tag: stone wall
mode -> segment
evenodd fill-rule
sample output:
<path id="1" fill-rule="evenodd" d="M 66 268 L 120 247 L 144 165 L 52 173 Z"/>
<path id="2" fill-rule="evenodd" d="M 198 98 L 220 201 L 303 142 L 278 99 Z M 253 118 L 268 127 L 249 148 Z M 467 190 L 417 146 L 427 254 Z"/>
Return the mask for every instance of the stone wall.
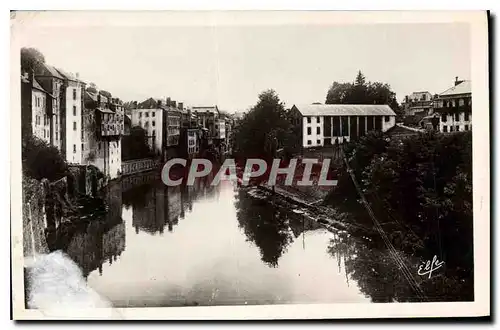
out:
<path id="1" fill-rule="evenodd" d="M 23 210 L 22 214 L 23 226 L 23 250 L 24 256 L 30 256 L 34 254 L 39 254 L 48 253 L 48 248 L 45 236 L 46 220 L 46 212 L 45 208 L 46 192 L 41 182 L 33 179 L 23 177 Z"/>

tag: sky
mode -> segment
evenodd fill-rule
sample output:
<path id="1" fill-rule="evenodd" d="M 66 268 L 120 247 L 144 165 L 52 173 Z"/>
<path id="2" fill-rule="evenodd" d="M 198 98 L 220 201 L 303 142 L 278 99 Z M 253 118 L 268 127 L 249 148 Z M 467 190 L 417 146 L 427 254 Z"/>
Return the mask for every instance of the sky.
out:
<path id="1" fill-rule="evenodd" d="M 25 30 L 23 46 L 38 48 L 44 55 L 47 63 L 79 75 L 84 81 L 93 83 L 123 100 L 144 100 L 150 97 L 170 97 L 189 106 L 218 105 L 220 109 L 230 112 L 247 110 L 257 102 L 258 94 L 267 89 L 274 89 L 286 106 L 319 102 L 324 103 L 328 89 L 334 81 L 352 82 L 360 69 L 368 80 L 388 83 L 396 94 L 399 101 L 414 91 L 428 91 L 433 94 L 440 93 L 452 86 L 456 76 L 470 80 L 470 33 L 468 24 L 452 23 L 399 24 L 344 25 L 312 25 L 296 24 L 260 26 L 243 25 L 168 26 L 120 26 L 106 25 L 72 26 L 43 26 Z"/>

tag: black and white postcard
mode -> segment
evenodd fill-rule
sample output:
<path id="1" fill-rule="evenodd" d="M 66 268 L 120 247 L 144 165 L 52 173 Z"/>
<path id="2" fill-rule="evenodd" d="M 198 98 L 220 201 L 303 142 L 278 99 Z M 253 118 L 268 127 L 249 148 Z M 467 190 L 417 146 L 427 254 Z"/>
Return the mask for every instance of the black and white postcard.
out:
<path id="1" fill-rule="evenodd" d="M 109 11 L 15 11 L 11 13 L 11 207 L 13 319 L 21 320 L 50 319 L 155 319 L 170 320 L 416 318 L 490 316 L 490 121 L 487 11 L 346 12 L 320 11 Z"/>

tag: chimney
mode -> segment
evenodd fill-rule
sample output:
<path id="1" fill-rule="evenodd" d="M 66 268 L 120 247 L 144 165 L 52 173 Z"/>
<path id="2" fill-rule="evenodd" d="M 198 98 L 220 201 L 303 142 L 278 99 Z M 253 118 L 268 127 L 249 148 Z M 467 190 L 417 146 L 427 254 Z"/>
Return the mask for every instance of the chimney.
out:
<path id="1" fill-rule="evenodd" d="M 183 110 L 183 102 L 179 102 L 178 104 L 178 108 L 181 110 Z"/>
<path id="2" fill-rule="evenodd" d="M 171 105 L 174 109 L 175 108 L 177 107 L 176 102 L 175 100 L 171 100 Z"/>
<path id="3" fill-rule="evenodd" d="M 169 97 L 167 97 L 166 101 L 166 105 L 169 107 L 171 104 L 171 98 Z"/>
<path id="4" fill-rule="evenodd" d="M 157 106 L 160 107 L 162 106 L 162 101 L 160 100 L 157 101 Z"/>
<path id="5" fill-rule="evenodd" d="M 459 81 L 459 77 L 458 76 L 454 77 L 457 78 L 455 80 L 455 84 L 453 85 L 457 86 L 461 81 Z"/>
<path id="6" fill-rule="evenodd" d="M 79 78 L 79 74 L 77 71 L 75 74 L 77 81 Z"/>

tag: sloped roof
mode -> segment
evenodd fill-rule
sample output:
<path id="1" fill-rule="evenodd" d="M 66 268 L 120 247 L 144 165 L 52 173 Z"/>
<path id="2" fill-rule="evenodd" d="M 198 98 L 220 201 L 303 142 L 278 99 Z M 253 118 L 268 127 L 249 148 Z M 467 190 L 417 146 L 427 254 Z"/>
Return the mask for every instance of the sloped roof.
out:
<path id="1" fill-rule="evenodd" d="M 471 81 L 469 80 L 465 80 L 457 85 L 450 88 L 445 91 L 438 96 L 448 96 L 453 95 L 466 94 L 471 93 Z"/>
<path id="2" fill-rule="evenodd" d="M 87 96 L 93 100 L 93 101 L 97 102 L 98 101 L 97 94 L 95 93 L 91 93 L 93 92 L 86 91 L 86 96 Z"/>
<path id="3" fill-rule="evenodd" d="M 342 104 L 310 104 L 308 105 L 295 105 L 291 108 L 295 108 L 304 116 L 349 116 L 347 115 L 356 116 L 379 116 L 383 115 L 390 116 L 396 116 L 395 112 L 387 105 Z"/>
<path id="4" fill-rule="evenodd" d="M 386 134 L 393 135 L 415 135 L 419 133 L 424 132 L 425 130 L 414 128 L 399 124 L 396 124 L 396 125 L 392 127 L 388 130 L 387 129 Z"/>
<path id="5" fill-rule="evenodd" d="M 114 114 L 115 112 L 109 109 L 103 108 L 98 108 L 97 110 L 103 113 L 109 113 Z"/>
<path id="6" fill-rule="evenodd" d="M 56 68 L 47 64 L 43 63 L 42 66 L 44 70 L 44 73 L 41 75 L 46 75 L 55 77 L 60 79 L 63 80 L 65 79 L 58 71 Z"/>
<path id="7" fill-rule="evenodd" d="M 37 89 L 48 94 L 50 94 L 45 90 L 44 90 L 42 86 L 38 83 L 36 79 L 34 79 L 33 82 L 33 88 L 36 89 Z"/>
<path id="8" fill-rule="evenodd" d="M 67 72 L 59 68 L 55 68 L 60 74 L 63 77 L 68 80 L 71 80 L 77 82 L 81 82 L 80 80 L 76 78 L 73 74 Z"/>

